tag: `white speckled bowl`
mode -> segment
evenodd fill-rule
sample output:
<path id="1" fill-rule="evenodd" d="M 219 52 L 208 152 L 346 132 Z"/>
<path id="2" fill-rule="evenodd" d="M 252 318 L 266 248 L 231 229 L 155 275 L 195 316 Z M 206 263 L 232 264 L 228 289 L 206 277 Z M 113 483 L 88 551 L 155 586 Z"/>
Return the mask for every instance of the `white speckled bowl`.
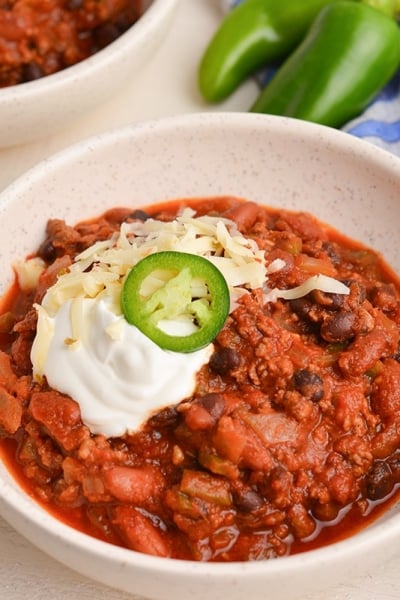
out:
<path id="1" fill-rule="evenodd" d="M 383 252 L 392 266 L 400 272 L 400 249 L 398 227 L 400 220 L 400 159 L 341 132 L 304 122 L 253 114 L 204 114 L 179 117 L 126 128 L 90 139 L 42 163 L 17 181 L 0 196 L 0 285 L 3 292 L 12 280 L 11 262 L 35 249 L 42 238 L 48 217 L 65 218 L 69 223 L 98 214 L 115 205 L 139 205 L 186 196 L 233 194 L 267 204 L 311 211 L 346 234 L 369 244 Z M 51 517 L 21 490 L 4 467 L 0 465 L 0 513 L 19 531 L 39 547 L 70 567 L 96 580 L 126 591 L 161 600 L 240 600 L 244 598 L 280 600 L 303 599 L 307 591 L 324 589 L 331 584 L 368 569 L 399 550 L 400 520 L 399 508 L 393 508 L 366 530 L 344 541 L 312 552 L 270 561 L 233 564 L 207 564 L 156 558 L 105 544 L 69 528 Z"/>
<path id="2" fill-rule="evenodd" d="M 30 82 L 0 89 L 0 148 L 24 143 L 50 135 L 109 98 L 119 90 L 126 81 L 132 80 L 138 72 L 146 67 L 147 62 L 163 39 L 174 13 L 178 0 L 143 0 L 143 6 L 147 8 L 143 15 L 132 27 L 116 40 L 96 54 L 77 64 L 55 74 Z"/>

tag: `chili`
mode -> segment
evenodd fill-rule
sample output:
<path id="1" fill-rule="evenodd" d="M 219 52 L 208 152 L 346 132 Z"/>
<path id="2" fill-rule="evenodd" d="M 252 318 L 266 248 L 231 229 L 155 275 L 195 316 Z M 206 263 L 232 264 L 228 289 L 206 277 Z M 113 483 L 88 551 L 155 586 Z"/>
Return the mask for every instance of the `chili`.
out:
<path id="1" fill-rule="evenodd" d="M 181 352 L 192 352 L 206 346 L 215 338 L 222 327 L 229 312 L 230 303 L 228 286 L 221 272 L 209 261 L 203 257 L 182 252 L 165 251 L 151 254 L 138 262 L 129 273 L 122 290 L 121 301 L 124 314 L 129 323 L 134 325 L 163 349 Z M 144 290 L 147 278 L 152 276 L 161 277 L 163 282 L 155 291 L 150 288 L 150 294 Z M 174 330 L 184 325 L 185 330 L 182 334 L 178 333 L 172 334 L 162 329 L 161 322 L 167 321 Z M 203 290 L 199 292 L 198 285 L 194 286 L 194 280 L 199 280 Z M 167 280 L 163 281 L 166 273 Z"/>
<path id="2" fill-rule="evenodd" d="M 164 557 L 209 561 L 235 561 L 267 559 L 305 551 L 344 538 L 370 523 L 400 495 L 400 282 L 378 253 L 352 241 L 307 214 L 269 208 L 227 197 L 167 203 L 141 211 L 114 209 L 92 221 L 70 226 L 56 218 L 48 222 L 46 237 L 37 252 L 46 265 L 36 288 L 28 292 L 14 286 L 2 301 L 0 325 L 0 456 L 30 494 L 47 509 L 70 525 L 110 543 Z M 215 339 L 210 362 L 199 370 L 193 395 L 152 415 L 140 430 L 115 438 L 92 434 L 81 420 L 79 406 L 73 399 L 33 379 L 29 356 L 37 325 L 34 305 L 81 251 L 98 241 L 111 238 L 123 222 L 151 217 L 172 222 L 184 204 L 198 213 L 234 219 L 241 231 L 264 251 L 266 264 L 282 265 L 269 273 L 268 288 L 292 289 L 321 272 L 345 284 L 350 294 L 330 293 L 315 289 L 300 298 L 265 301 L 267 292 L 257 288 L 242 296 Z"/>
<path id="3" fill-rule="evenodd" d="M 57 72 L 77 63 L 101 50 L 119 37 L 136 22 L 144 11 L 141 0 L 34 0 L 11 0 L 0 4 L 0 88 L 28 82 Z"/>
<path id="4" fill-rule="evenodd" d="M 364 4 L 344 0 L 324 7 L 314 21 L 303 41 L 282 65 L 251 108 L 253 112 L 282 115 L 307 120 L 334 127 L 339 127 L 362 111 L 394 74 L 400 64 L 400 34 L 396 23 L 392 18 Z"/>

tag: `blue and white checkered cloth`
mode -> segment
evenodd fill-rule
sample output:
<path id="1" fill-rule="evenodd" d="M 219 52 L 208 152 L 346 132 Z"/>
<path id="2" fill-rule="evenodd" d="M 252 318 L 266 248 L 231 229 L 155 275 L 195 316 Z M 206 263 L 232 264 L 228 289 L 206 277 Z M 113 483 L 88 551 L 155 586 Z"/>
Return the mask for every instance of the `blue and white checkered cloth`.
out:
<path id="1" fill-rule="evenodd" d="M 345 125 L 342 129 L 347 132 L 364 139 L 380 147 L 400 156 L 400 70 L 381 92 L 365 110 L 362 114 Z M 220 0 L 223 11 L 227 11 L 242 0 Z M 261 87 L 269 76 L 265 73 L 262 73 L 256 78 Z"/>

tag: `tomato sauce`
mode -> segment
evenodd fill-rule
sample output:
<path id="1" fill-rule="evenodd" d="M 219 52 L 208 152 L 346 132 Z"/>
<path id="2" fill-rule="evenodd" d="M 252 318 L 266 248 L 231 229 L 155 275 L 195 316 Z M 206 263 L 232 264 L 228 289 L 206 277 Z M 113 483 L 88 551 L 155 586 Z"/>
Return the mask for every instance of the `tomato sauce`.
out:
<path id="1" fill-rule="evenodd" d="M 341 540 L 367 526 L 397 500 L 400 477 L 400 300 L 398 279 L 377 253 L 349 239 L 307 214 L 267 208 L 232 198 L 176 201 L 142 210 L 115 209 L 89 222 L 72 227 L 59 220 L 49 221 L 45 238 L 37 253 L 47 264 L 36 289 L 25 295 L 16 285 L 2 302 L 0 320 L 0 448 L 3 460 L 27 492 L 55 516 L 71 526 L 110 543 L 159 556 L 207 561 L 262 560 L 306 551 Z M 92 434 L 81 421 L 78 404 L 71 398 L 32 380 L 29 353 L 35 333 L 35 312 L 31 307 L 54 281 L 58 271 L 80 251 L 117 230 L 123 220 L 154 218 L 170 221 L 182 205 L 192 205 L 200 215 L 208 213 L 232 219 L 245 236 L 254 239 L 265 254 L 267 265 L 279 257 L 284 267 L 269 275 L 268 287 L 288 289 L 299 285 L 318 272 L 343 282 L 349 289 L 348 295 L 313 290 L 298 299 L 269 301 L 261 289 L 244 296 L 216 338 L 210 362 L 199 371 L 194 395 L 154 415 L 139 432 L 116 439 Z"/>
<path id="2" fill-rule="evenodd" d="M 64 69 L 81 61 L 97 52 L 116 39 L 137 21 L 143 12 L 141 0 L 5 0 L 0 3 L 0 87 L 6 87 L 38 79 Z"/>

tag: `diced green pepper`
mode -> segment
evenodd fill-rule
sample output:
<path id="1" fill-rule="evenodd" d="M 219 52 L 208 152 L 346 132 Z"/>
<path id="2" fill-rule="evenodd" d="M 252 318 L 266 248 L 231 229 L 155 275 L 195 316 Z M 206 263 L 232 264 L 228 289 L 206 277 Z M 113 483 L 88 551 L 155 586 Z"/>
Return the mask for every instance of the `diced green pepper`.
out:
<path id="1" fill-rule="evenodd" d="M 196 497 L 220 506 L 227 506 L 231 505 L 232 501 L 228 482 L 223 479 L 215 477 L 205 472 L 189 470 L 184 470 L 180 485 L 180 491 L 186 494 L 190 497 Z"/>
<path id="2" fill-rule="evenodd" d="M 221 272 L 207 259 L 196 255 L 174 251 L 165 251 L 151 254 L 137 263 L 126 278 L 121 295 L 122 310 L 127 321 L 136 327 L 163 349 L 185 353 L 192 352 L 208 345 L 216 336 L 224 324 L 229 312 L 230 298 L 228 286 Z"/>

